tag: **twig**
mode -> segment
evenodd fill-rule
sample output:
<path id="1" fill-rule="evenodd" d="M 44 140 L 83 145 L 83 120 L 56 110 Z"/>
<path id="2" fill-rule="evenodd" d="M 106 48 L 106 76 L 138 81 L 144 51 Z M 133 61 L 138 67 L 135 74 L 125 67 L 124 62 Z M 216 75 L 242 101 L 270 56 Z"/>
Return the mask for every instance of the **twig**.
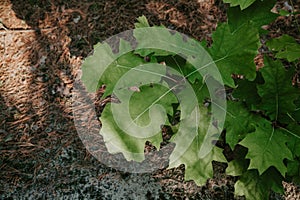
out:
<path id="1" fill-rule="evenodd" d="M 37 30 L 33 29 L 15 29 L 17 30 L 12 29 L 8 29 L 4 27 L 1 27 L 5 29 L 4 30 L 0 30 L 0 34 L 14 33 L 25 32 L 34 32 L 32 33 L 39 31 L 51 31 L 57 28 L 57 27 L 46 28 Z"/>

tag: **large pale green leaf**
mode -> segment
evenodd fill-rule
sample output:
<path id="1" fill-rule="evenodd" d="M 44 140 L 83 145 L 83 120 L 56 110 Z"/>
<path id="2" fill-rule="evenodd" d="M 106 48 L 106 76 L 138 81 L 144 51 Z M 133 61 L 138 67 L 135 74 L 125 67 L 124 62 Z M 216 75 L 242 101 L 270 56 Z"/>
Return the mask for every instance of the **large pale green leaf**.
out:
<path id="1" fill-rule="evenodd" d="M 268 0 L 260 1 L 262 0 L 258 0 L 246 9 L 242 10 L 238 7 L 230 7 L 227 12 L 228 18 L 228 22 L 232 32 L 236 30 L 242 26 L 251 22 L 253 26 L 261 31 L 262 31 L 261 26 L 266 25 L 275 20 L 278 15 L 274 13 L 271 13 L 271 9 L 272 9 L 276 1 L 277 0 Z"/>
<path id="2" fill-rule="evenodd" d="M 279 129 L 275 129 L 270 122 L 266 120 L 261 119 L 261 120 L 256 122 L 255 127 L 255 132 L 249 134 L 239 143 L 243 146 L 248 148 L 248 155 L 245 157 L 251 159 L 249 169 L 258 169 L 259 173 L 261 174 L 266 171 L 269 167 L 273 166 L 284 176 L 286 172 L 286 167 L 283 162 L 284 159 L 292 159 L 292 155 L 291 151 L 287 148 L 286 144 L 288 140 L 287 134 Z"/>
<path id="3" fill-rule="evenodd" d="M 286 59 L 290 62 L 295 61 L 300 58 L 300 44 L 296 42 L 296 40 L 292 37 L 288 35 L 287 35 L 280 36 L 282 37 L 272 39 L 266 43 L 267 45 L 271 50 L 276 52 L 276 58 Z"/>
<path id="4" fill-rule="evenodd" d="M 146 111 L 151 107 L 153 103 L 157 103 L 158 104 L 163 105 L 163 109 L 165 109 L 167 114 L 173 115 L 173 108 L 172 104 L 174 103 L 178 103 L 176 98 L 171 92 L 169 89 L 160 85 L 153 84 L 150 86 L 143 86 L 139 88 L 139 92 L 136 92 L 133 94 L 129 103 L 130 113 L 134 120 L 136 117 L 136 123 L 142 126 L 146 124 L 150 123 L 151 120 L 148 114 L 142 114 L 141 116 L 141 111 Z M 170 122 L 166 121 L 166 125 Z"/>
<path id="5" fill-rule="evenodd" d="M 262 100 L 260 107 L 272 120 L 279 120 L 287 118 L 287 114 L 295 111 L 296 107 L 294 101 L 299 97 L 300 91 L 292 86 L 291 80 L 292 76 L 292 71 L 286 71 L 280 61 L 273 61 L 271 58 L 265 57 L 265 67 L 260 70 L 265 81 L 265 83 L 257 86 L 259 95 L 261 96 Z"/>
<path id="6" fill-rule="evenodd" d="M 234 81 L 232 78 L 232 74 L 240 74 L 245 76 L 249 80 L 254 80 L 256 76 L 256 67 L 254 63 L 254 57 L 256 56 L 259 45 L 259 39 L 257 30 L 248 24 L 243 26 L 237 30 L 233 32 L 231 32 L 228 24 L 221 24 L 214 33 L 212 37 L 214 41 L 211 48 L 209 48 L 209 51 L 222 76 L 224 83 L 231 87 L 235 87 Z"/>
<path id="7" fill-rule="evenodd" d="M 140 131 L 140 137 L 134 136 L 130 130 L 133 125 L 141 127 L 141 130 L 151 124 L 151 120 L 158 120 L 163 117 L 167 118 L 166 114 L 172 115 L 173 109 L 172 104 L 177 102 L 177 100 L 172 93 L 169 92 L 169 89 L 159 85 L 152 85 L 150 86 L 141 86 L 138 92 L 134 92 L 129 103 L 129 110 L 131 119 L 124 118 L 127 116 L 122 116 L 125 112 L 120 111 L 117 113 L 113 113 L 111 106 L 117 106 L 115 105 L 107 105 L 101 115 L 100 120 L 102 122 L 102 126 L 100 133 L 103 137 L 107 147 L 110 153 L 118 153 L 122 152 L 126 159 L 129 160 L 142 161 L 144 158 L 144 150 L 145 142 L 149 141 L 159 149 L 162 138 L 159 125 L 153 128 L 158 128 L 157 132 L 152 133 L 152 135 L 147 137 L 143 131 Z M 153 106 L 153 103 L 163 106 L 166 112 L 160 112 L 155 110 L 155 119 L 151 118 L 151 110 Z M 120 109 L 127 108 L 127 102 L 126 102 L 117 105 Z M 116 122 L 115 117 L 120 117 L 121 121 Z M 156 116 L 157 114 L 161 114 L 163 116 Z M 128 90 L 126 87 L 121 90 Z M 124 126 L 121 125 L 121 123 L 125 122 Z M 122 115 L 120 116 L 116 116 L 116 114 Z M 121 128 L 125 126 L 125 128 Z"/>
<path id="8" fill-rule="evenodd" d="M 144 160 L 144 155 L 145 141 L 149 141 L 155 145 L 159 145 L 162 140 L 160 133 L 152 137 L 146 138 L 137 138 L 129 135 L 118 127 L 118 124 L 114 120 L 111 110 L 111 106 L 107 104 L 101 115 L 100 119 L 102 124 L 102 129 L 101 127 L 100 133 L 103 137 L 107 148 L 110 153 L 123 153 L 124 157 L 128 160 L 133 160 L 140 161 Z"/>
<path id="9" fill-rule="evenodd" d="M 129 52 L 132 48 L 129 42 L 123 41 L 125 40 L 120 39 L 120 44 L 118 49 L 118 53 L 113 53 L 113 51 L 109 44 L 105 42 L 103 44 L 99 43 L 98 44 L 94 46 L 94 50 L 93 55 L 85 59 L 82 66 L 82 75 L 81 79 L 89 92 L 95 92 L 101 86 L 101 82 L 100 79 L 106 70 L 108 66 L 109 66 L 114 62 L 122 55 Z"/>
<path id="10" fill-rule="evenodd" d="M 230 5 L 231 7 L 239 5 L 242 10 L 248 7 L 256 1 L 257 0 L 224 0 L 225 3 L 230 3 Z"/>
<path id="11" fill-rule="evenodd" d="M 185 76 L 187 78 L 198 73 L 203 77 L 209 75 L 221 83 L 222 83 L 222 79 L 220 75 L 219 71 L 215 64 L 210 55 L 206 50 L 198 41 L 194 40 L 183 34 L 164 28 L 154 27 L 156 28 L 148 28 L 138 29 L 134 30 L 134 36 L 138 42 L 136 46 L 135 52 L 143 56 L 147 55 L 152 54 L 159 56 L 176 55 L 180 55 L 184 57 L 186 61 L 192 65 L 196 69 Z M 155 40 L 151 39 L 155 37 Z"/>
<path id="12" fill-rule="evenodd" d="M 169 168 L 177 167 L 181 164 L 185 164 L 185 180 L 193 180 L 199 185 L 205 184 L 206 180 L 213 176 L 213 170 L 212 161 L 227 162 L 222 152 L 222 149 L 215 147 L 213 147 L 209 153 L 203 157 L 199 154 L 200 151 L 205 139 L 206 134 L 208 134 L 208 128 L 212 127 L 211 131 L 217 133 L 220 131 L 210 123 L 210 116 L 208 112 L 208 109 L 204 107 L 200 107 L 200 116 L 195 116 L 196 112 L 191 113 L 192 117 L 188 119 L 190 126 L 185 126 L 183 130 L 179 130 L 179 132 L 170 140 L 176 144 L 176 145 L 170 157 L 170 163 Z M 199 126 L 195 127 L 196 123 L 191 120 L 191 118 L 194 120 L 199 120 Z M 187 145 L 187 148 L 183 145 Z M 185 123 L 184 121 L 180 123 Z"/>
<path id="13" fill-rule="evenodd" d="M 120 57 L 110 65 L 104 73 L 99 81 L 99 86 L 104 85 L 106 86 L 105 92 L 102 97 L 103 98 L 104 98 L 108 95 L 112 94 L 115 85 L 122 76 L 131 69 L 135 67 L 145 63 L 144 59 L 130 52 L 130 53 L 125 54 Z"/>

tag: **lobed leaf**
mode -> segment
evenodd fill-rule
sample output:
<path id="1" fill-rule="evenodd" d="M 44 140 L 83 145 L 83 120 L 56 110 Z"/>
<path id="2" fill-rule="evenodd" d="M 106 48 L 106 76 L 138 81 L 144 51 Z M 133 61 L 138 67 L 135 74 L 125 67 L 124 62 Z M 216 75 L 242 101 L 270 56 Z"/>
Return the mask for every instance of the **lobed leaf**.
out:
<path id="1" fill-rule="evenodd" d="M 183 56 L 186 61 L 194 66 L 195 70 L 189 74 L 184 77 L 188 78 L 193 75 L 197 74 L 203 77 L 209 74 L 211 76 L 222 84 L 222 80 L 218 70 L 215 66 L 215 64 L 208 52 L 202 47 L 198 41 L 189 38 L 185 35 L 165 28 L 156 27 L 155 29 L 150 28 L 138 29 L 134 30 L 134 36 L 138 42 L 136 48 L 135 52 L 144 56 L 153 54 L 159 56 L 165 56 L 169 55 L 174 56 L 176 55 Z M 155 42 L 151 39 L 148 38 L 155 38 Z"/>
<path id="2" fill-rule="evenodd" d="M 190 123 L 191 127 L 186 127 L 174 136 L 171 140 L 171 142 L 175 142 L 176 146 L 172 153 L 170 157 L 170 163 L 169 168 L 177 167 L 181 164 L 185 164 L 185 180 L 195 180 L 196 184 L 201 185 L 205 184 L 208 178 L 212 178 L 213 174 L 213 170 L 212 161 L 227 162 L 223 154 L 221 149 L 215 146 L 211 150 L 205 157 L 200 157 L 199 153 L 204 142 L 208 131 L 209 127 L 213 127 L 212 129 L 216 134 L 220 131 L 210 123 L 210 117 L 207 108 L 203 107 L 200 107 L 200 116 L 193 118 L 195 120 L 199 120 L 199 126 L 195 127 L 193 122 Z M 194 138 L 190 144 L 186 141 L 190 141 L 190 137 Z M 184 145 L 188 145 L 188 148 L 184 148 Z M 193 116 L 196 113 L 194 112 L 190 114 Z M 186 119 L 190 121 L 192 119 Z M 194 133 L 196 129 L 197 133 Z M 183 151 L 181 150 L 186 149 Z"/>
<path id="3" fill-rule="evenodd" d="M 291 177 L 292 181 L 297 184 L 300 184 L 300 159 L 296 159 L 292 161 L 288 161 L 287 164 L 287 176 L 290 177 Z"/>
<path id="4" fill-rule="evenodd" d="M 104 73 L 106 69 L 106 67 L 110 65 L 119 57 L 127 52 L 131 51 L 132 48 L 129 42 L 123 41 L 125 40 L 120 39 L 119 52 L 117 53 L 113 53 L 113 51 L 111 47 L 110 47 L 108 43 L 99 43 L 94 46 L 94 50 L 93 55 L 85 59 L 85 60 L 82 65 L 82 75 L 81 79 L 83 82 L 86 88 L 89 92 L 96 92 L 99 87 L 101 86 L 101 82 L 100 79 Z"/>
<path id="5" fill-rule="evenodd" d="M 279 129 L 275 129 L 267 120 L 261 120 L 256 122 L 255 127 L 255 131 L 247 135 L 240 143 L 243 146 L 248 148 L 248 152 L 246 158 L 250 158 L 250 164 L 249 169 L 257 169 L 261 175 L 265 171 L 270 167 L 273 166 L 284 176 L 287 170 L 283 162 L 284 159 L 292 159 L 292 155 L 291 151 L 287 148 L 286 144 L 288 140 L 287 134 Z"/>
<path id="6" fill-rule="evenodd" d="M 273 168 L 269 168 L 265 173 L 260 176 L 257 170 L 249 170 L 242 174 L 239 180 L 236 182 L 235 187 L 235 195 L 240 196 L 245 196 L 247 200 L 255 200 L 259 199 L 262 200 L 269 200 L 270 190 L 271 189 L 276 192 L 283 194 L 284 190 L 283 189 L 282 183 L 283 177 L 279 174 L 277 170 Z"/>
<path id="7" fill-rule="evenodd" d="M 296 108 L 294 102 L 299 96 L 299 89 L 293 88 L 291 81 L 292 75 L 292 71 L 286 71 L 280 61 L 273 61 L 271 58 L 265 57 L 265 67 L 260 70 L 264 79 L 265 83 L 257 86 L 259 95 L 262 99 L 261 105 L 258 107 L 261 109 L 269 116 L 271 120 L 284 120 L 288 114 L 294 112 Z"/>
<path id="8" fill-rule="evenodd" d="M 238 102 L 228 101 L 227 104 L 227 115 L 225 123 L 226 133 L 226 143 L 228 143 L 231 148 L 234 149 L 235 145 L 240 141 L 245 138 L 245 136 L 249 133 L 254 131 L 254 128 L 253 124 L 259 119 L 248 111 L 246 107 L 242 104 L 244 103 Z"/>
<path id="9" fill-rule="evenodd" d="M 290 150 L 293 154 L 294 158 L 299 157 L 300 159 L 300 124 L 293 122 L 294 123 L 290 123 L 286 128 L 280 128 L 288 134 L 289 138 L 287 145 Z"/>
<path id="10" fill-rule="evenodd" d="M 213 34 L 212 36 L 214 43 L 213 41 L 212 47 L 208 49 L 210 54 L 211 55 L 221 74 L 225 84 L 231 87 L 235 87 L 234 81 L 231 74 L 238 74 L 243 75 L 249 80 L 254 80 L 256 76 L 256 67 L 254 63 L 254 57 L 256 56 L 259 45 L 259 38 L 257 30 L 248 24 L 245 25 L 233 32 L 231 32 L 228 24 L 221 24 Z"/>
<path id="11" fill-rule="evenodd" d="M 270 23 L 276 19 L 278 15 L 274 13 L 271 13 L 271 9 L 272 9 L 276 1 L 277 0 L 266 0 L 262 1 L 258 0 L 248 7 L 246 9 L 242 10 L 238 7 L 230 7 L 227 12 L 228 19 L 228 23 L 232 32 L 235 31 L 241 27 L 245 24 L 251 23 L 253 26 L 261 32 L 263 31 L 261 27 Z"/>
<path id="12" fill-rule="evenodd" d="M 230 5 L 231 7 L 239 5 L 242 10 L 248 7 L 256 1 L 257 0 L 224 0 L 225 3 L 230 3 Z"/>
<path id="13" fill-rule="evenodd" d="M 233 160 L 228 163 L 228 167 L 226 169 L 226 174 L 233 176 L 240 176 L 247 171 L 250 161 L 249 159 L 245 159 L 248 149 L 242 146 L 238 145 L 234 147 L 234 160 Z"/>
<path id="14" fill-rule="evenodd" d="M 134 68 L 134 67 L 147 63 L 142 58 L 136 55 L 131 52 L 128 53 L 121 56 L 117 59 L 106 69 L 98 83 L 99 86 L 104 85 L 106 86 L 105 91 L 101 98 L 104 98 L 112 94 L 114 88 L 119 79 L 127 72 Z"/>
<path id="15" fill-rule="evenodd" d="M 282 59 L 286 59 L 290 62 L 295 61 L 300 58 L 300 44 L 296 42 L 296 40 L 292 37 L 288 35 L 287 35 L 280 36 L 282 37 L 272 39 L 265 44 L 271 49 L 271 50 L 276 52 L 275 57 L 278 58 Z"/>
<path id="16" fill-rule="evenodd" d="M 140 87 L 139 92 L 134 92 L 129 103 L 130 119 L 126 116 L 120 116 L 126 112 L 120 111 L 118 112 L 119 116 L 123 121 L 117 123 L 112 111 L 111 105 L 106 105 L 101 115 L 100 120 L 102 122 L 102 126 L 100 133 L 103 137 L 107 147 L 110 153 L 118 153 L 122 152 L 126 159 L 129 160 L 142 161 L 144 158 L 144 149 L 146 141 L 151 142 L 158 150 L 162 141 L 162 137 L 160 129 L 155 133 L 147 137 L 143 131 L 140 132 L 140 137 L 135 137 L 131 131 L 128 131 L 132 128 L 130 126 L 136 125 L 142 128 L 142 129 L 151 123 L 151 120 L 159 120 L 162 117 L 167 118 L 167 114 L 173 115 L 173 109 L 172 104 L 177 102 L 177 100 L 173 94 L 168 92 L 168 89 L 159 85 L 155 85 L 153 86 L 144 86 Z M 150 118 L 151 111 L 154 102 L 159 105 L 163 106 L 166 112 L 160 112 L 155 110 L 156 115 L 160 113 L 162 116 L 157 116 L 153 119 Z M 119 109 L 127 108 L 127 102 L 121 103 L 117 105 Z M 124 126 L 120 125 L 120 123 L 124 122 Z M 128 88 L 124 88 L 121 90 L 125 90 Z M 122 129 L 123 126 L 127 127 Z"/>
<path id="17" fill-rule="evenodd" d="M 261 98 L 258 93 L 257 88 L 257 84 L 263 84 L 264 82 L 260 72 L 257 72 L 257 75 L 255 80 L 253 81 L 249 81 L 245 79 L 237 79 L 236 81 L 237 87 L 233 92 L 232 94 L 234 98 L 238 98 L 241 101 L 245 102 L 249 109 L 251 110 L 255 110 L 258 104 L 259 105 L 261 102 Z"/>
<path id="18" fill-rule="evenodd" d="M 138 22 L 134 24 L 135 26 L 135 28 L 139 28 L 150 27 L 150 26 L 147 19 L 143 14 L 142 16 L 138 17 L 137 20 Z"/>
<path id="19" fill-rule="evenodd" d="M 259 179 L 259 175 L 257 171 L 258 170 L 249 170 L 241 175 L 240 179 L 237 181 L 234 187 L 235 187 L 235 195 L 240 196 L 244 196 L 249 200 L 254 200 L 258 199 L 263 200 L 267 200 L 269 195 L 269 188 L 266 187 Z"/>

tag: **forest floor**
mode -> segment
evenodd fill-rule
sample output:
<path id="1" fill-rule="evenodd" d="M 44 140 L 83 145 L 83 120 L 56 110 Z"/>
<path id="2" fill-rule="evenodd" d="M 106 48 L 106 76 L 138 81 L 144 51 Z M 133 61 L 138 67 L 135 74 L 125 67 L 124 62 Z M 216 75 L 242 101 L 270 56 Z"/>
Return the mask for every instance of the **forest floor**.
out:
<path id="1" fill-rule="evenodd" d="M 163 169 L 147 174 L 136 174 L 126 173 L 109 168 L 98 162 L 86 149 L 79 137 L 73 121 L 71 96 L 74 80 L 81 66 L 82 62 L 92 51 L 95 44 L 123 31 L 133 28 L 137 17 L 145 15 L 152 26 L 162 24 L 168 28 L 184 33 L 198 40 L 205 40 L 211 43 L 211 34 L 216 28 L 218 23 L 226 21 L 226 5 L 212 0 L 134 0 L 130 1 L 122 0 L 101 1 L 49 0 L 1 0 L 0 5 L 0 138 L 0 199 L 139 199 L 243 199 L 243 197 L 234 197 L 234 184 L 237 178 L 224 175 L 224 166 L 220 164 L 214 164 L 215 171 L 214 178 L 207 181 L 206 185 L 199 187 L 192 181 L 184 181 L 184 166 L 169 170 Z M 276 37 L 283 34 L 290 34 L 300 43 L 300 36 L 299 29 L 300 19 L 298 14 L 297 20 L 291 16 L 278 18 L 275 23 L 269 25 L 269 37 Z M 272 194 L 272 199 L 300 199 L 299 189 L 291 183 L 284 183 L 286 191 L 285 196 Z M 285 9 L 283 1 L 279 1 L 275 9 L 279 7 Z M 299 9 L 299 1 L 294 1 L 295 9 Z"/>

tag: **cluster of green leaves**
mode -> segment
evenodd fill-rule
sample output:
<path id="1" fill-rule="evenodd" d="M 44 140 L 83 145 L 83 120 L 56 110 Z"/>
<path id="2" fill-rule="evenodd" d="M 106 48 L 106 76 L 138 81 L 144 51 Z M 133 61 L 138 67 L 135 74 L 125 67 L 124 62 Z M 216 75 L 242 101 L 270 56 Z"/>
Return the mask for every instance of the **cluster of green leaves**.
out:
<path id="1" fill-rule="evenodd" d="M 225 125 L 226 131 L 226 143 L 234 150 L 238 149 L 240 151 L 234 160 L 230 161 L 226 170 L 227 174 L 240 177 L 235 186 L 235 191 L 236 195 L 245 195 L 247 199 L 268 199 L 270 190 L 283 194 L 282 180 L 291 180 L 299 183 L 300 171 L 299 155 L 300 129 L 299 107 L 300 89 L 292 85 L 292 79 L 298 69 L 296 66 L 299 62 L 300 54 L 299 50 L 300 46 L 291 36 L 285 35 L 272 39 L 266 42 L 267 47 L 273 52 L 274 58 L 264 55 L 264 67 L 256 71 L 255 80 L 243 79 L 235 80 L 236 87 L 233 91 L 233 96 L 235 100 L 228 102 L 227 111 L 233 113 L 227 116 Z M 228 13 L 228 23 L 233 31 L 247 24 L 256 29 L 260 37 L 267 32 L 260 27 L 273 21 L 278 16 L 270 11 L 276 1 L 270 0 L 252 2 L 254 4 L 244 6 L 245 1 L 240 5 L 241 9 L 234 7 L 229 8 Z M 290 67 L 287 69 L 282 63 L 283 60 L 290 62 Z M 227 1 L 233 4 L 242 1 Z"/>
<path id="2" fill-rule="evenodd" d="M 285 35 L 281 37 L 269 40 L 266 45 L 273 53 L 274 57 L 264 56 L 264 68 L 257 70 L 254 60 L 260 46 L 260 37 L 268 32 L 260 27 L 275 20 L 277 15 L 270 12 L 276 0 L 223 0 L 233 6 L 228 9 L 228 22 L 219 25 L 212 36 L 213 44 L 208 48 L 204 42 L 201 43 L 211 57 L 221 74 L 223 82 L 229 90 L 226 112 L 227 114 L 224 124 L 224 130 L 219 130 L 215 124 L 211 126 L 211 105 L 207 104 L 211 99 L 212 94 L 205 84 L 208 78 L 218 83 L 218 78 L 208 76 L 204 73 L 193 73 L 198 70 L 192 65 L 192 58 L 197 54 L 186 52 L 186 57 L 175 54 L 171 50 L 190 48 L 196 41 L 186 39 L 179 34 L 175 34 L 167 30 L 159 32 L 159 38 L 163 38 L 161 42 L 169 41 L 170 51 L 142 47 L 147 41 L 147 37 L 155 37 L 156 32 L 142 34 L 133 30 L 133 35 L 137 42 L 135 50 L 131 51 L 132 45 L 123 39 L 119 41 L 119 52 L 128 52 L 122 56 L 112 52 L 112 47 L 105 43 L 96 45 L 94 55 L 90 57 L 84 62 L 82 79 L 88 90 L 93 91 L 103 84 L 107 85 L 103 98 L 111 95 L 119 80 L 132 69 L 148 63 L 159 63 L 153 70 L 141 69 L 146 73 L 163 75 L 166 79 L 156 76 L 151 77 L 153 84 L 146 84 L 134 74 L 128 75 L 128 79 L 138 79 L 141 83 L 128 88 L 121 88 L 133 93 L 130 99 L 129 107 L 130 113 L 129 117 L 140 126 L 145 126 L 151 122 L 151 110 L 154 104 L 161 104 L 166 111 L 160 115 L 166 118 L 165 124 L 171 127 L 176 134 L 169 140 L 177 145 L 170 157 L 170 168 L 185 164 L 185 180 L 193 180 L 200 185 L 205 184 L 208 178 L 213 176 L 212 161 L 227 162 L 228 166 L 226 170 L 227 175 L 239 176 L 235 189 L 235 195 L 244 195 L 248 199 L 268 199 L 271 190 L 283 194 L 282 180 L 300 181 L 300 90 L 291 83 L 300 57 L 300 46 L 292 37 Z M 160 131 L 148 138 L 139 138 L 125 133 L 115 121 L 110 104 L 107 104 L 100 117 L 102 124 L 101 133 L 110 152 L 115 153 L 122 152 L 128 160 L 142 161 L 146 141 L 151 142 L 158 150 L 163 139 Z M 221 148 L 216 146 L 204 157 L 198 157 L 199 147 L 203 142 L 208 127 L 213 127 L 215 132 L 225 131 L 225 141 L 234 153 L 234 159 L 226 160 Z M 198 118 L 188 117 L 195 112 L 195 108 L 186 106 L 193 103 L 178 100 L 177 96 L 185 96 L 185 90 L 181 90 L 177 78 L 180 74 L 185 78 L 195 92 L 201 116 Z M 150 27 L 145 17 L 140 17 L 135 25 L 138 28 Z M 181 113 L 179 123 L 174 123 L 175 114 L 179 109 Z M 192 141 L 184 140 L 185 135 L 195 133 Z M 178 132 L 178 125 L 183 123 L 190 124 Z M 282 63 L 282 59 L 291 64 L 288 70 Z M 177 88 L 177 95 L 173 95 L 171 90 L 165 88 Z M 178 74 L 168 71 L 165 66 L 173 68 Z M 105 72 L 101 71 L 101 66 L 110 65 Z M 203 65 L 211 61 L 206 60 L 196 64 Z M 194 53 L 198 49 L 189 49 Z"/>

